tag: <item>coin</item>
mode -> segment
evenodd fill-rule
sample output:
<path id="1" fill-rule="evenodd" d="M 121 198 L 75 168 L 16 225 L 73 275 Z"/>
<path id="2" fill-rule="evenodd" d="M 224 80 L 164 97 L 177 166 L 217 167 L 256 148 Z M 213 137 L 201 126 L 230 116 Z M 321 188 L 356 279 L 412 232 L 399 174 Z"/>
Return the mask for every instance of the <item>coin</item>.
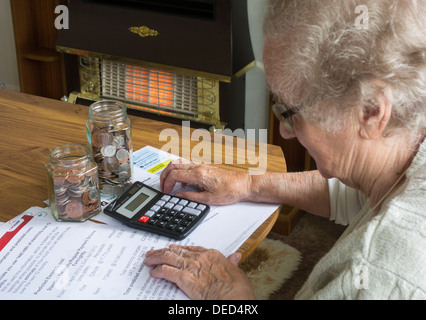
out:
<path id="1" fill-rule="evenodd" d="M 57 195 L 56 198 L 56 202 L 57 206 L 62 206 L 66 204 L 70 201 L 70 197 L 68 195 L 64 194 L 60 196 Z"/>
<path id="2" fill-rule="evenodd" d="M 125 163 L 121 163 L 119 166 L 119 167 L 118 171 L 121 172 L 126 171 L 130 171 L 130 166 L 129 162 L 123 162 Z"/>
<path id="3" fill-rule="evenodd" d="M 117 160 L 121 163 L 127 162 L 127 161 L 129 158 L 129 152 L 125 149 L 121 149 L 116 152 L 116 156 Z"/>
<path id="4" fill-rule="evenodd" d="M 114 145 L 117 149 L 123 147 L 125 142 L 125 140 L 123 136 L 124 135 L 118 135 L 114 137 L 113 145 L 114 143 Z"/>
<path id="5" fill-rule="evenodd" d="M 88 129 L 91 133 L 91 142 L 93 158 L 98 166 L 99 187 L 102 195 L 119 194 L 122 189 L 122 183 L 127 181 L 131 174 L 129 159 L 131 150 L 131 130 L 128 128 L 122 129 L 121 126 L 117 129 L 113 123 L 109 127 L 97 125 L 99 124 L 94 124 Z M 119 173 L 126 172 L 127 171 L 128 175 L 124 174 Z M 125 164 L 124 167 L 120 165 Z"/>
<path id="6" fill-rule="evenodd" d="M 69 172 L 69 175 L 66 176 L 66 180 L 71 184 L 77 184 L 81 182 L 85 177 L 85 175 L 81 174 L 77 174 L 74 172 Z"/>
<path id="7" fill-rule="evenodd" d="M 104 146 L 109 145 L 113 142 L 113 136 L 111 133 L 104 131 L 96 131 L 92 133 L 91 139 L 92 143 L 94 146 L 99 148 Z"/>
<path id="8" fill-rule="evenodd" d="M 59 168 L 55 168 L 52 172 L 52 176 L 53 182 L 55 186 L 61 186 L 64 182 L 67 174 L 67 170 L 63 169 L 65 168 L 57 167 Z"/>
<path id="9" fill-rule="evenodd" d="M 127 172 L 120 172 L 119 174 L 118 181 L 121 183 L 123 183 L 129 180 L 130 178 L 130 174 Z"/>
<path id="10" fill-rule="evenodd" d="M 57 197 L 59 197 L 65 194 L 66 194 L 66 193 L 68 189 L 66 187 L 60 186 L 55 186 L 54 190 Z"/>
<path id="11" fill-rule="evenodd" d="M 98 200 L 98 192 L 96 188 L 94 187 L 90 189 L 89 194 L 89 202 L 94 202 Z"/>
<path id="12" fill-rule="evenodd" d="M 100 165 L 101 168 L 107 172 L 103 172 L 102 175 L 105 176 L 109 174 L 110 173 L 117 171 L 119 167 L 119 163 L 117 159 L 114 157 L 106 157 L 102 162 Z"/>
<path id="13" fill-rule="evenodd" d="M 68 190 L 68 195 L 72 197 L 80 197 L 88 190 L 87 186 L 78 186 L 74 187 L 69 187 Z"/>
<path id="14" fill-rule="evenodd" d="M 116 147 L 113 145 L 108 145 L 101 148 L 101 154 L 105 157 L 111 157 L 115 155 L 116 151 Z"/>
<path id="15" fill-rule="evenodd" d="M 79 201 L 77 200 L 73 200 L 67 204 L 65 208 L 65 214 L 69 217 L 73 219 L 77 219 L 81 217 L 84 213 L 85 209 L 84 205 Z"/>

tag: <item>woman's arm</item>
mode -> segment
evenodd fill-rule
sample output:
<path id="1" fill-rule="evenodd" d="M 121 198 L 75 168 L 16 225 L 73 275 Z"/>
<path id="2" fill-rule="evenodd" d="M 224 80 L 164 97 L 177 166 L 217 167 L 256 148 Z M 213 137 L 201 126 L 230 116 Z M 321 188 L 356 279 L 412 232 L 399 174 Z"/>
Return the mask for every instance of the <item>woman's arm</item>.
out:
<path id="1" fill-rule="evenodd" d="M 174 161 L 162 173 L 160 180 L 163 192 L 170 193 L 177 182 L 199 186 L 200 192 L 181 192 L 178 196 L 212 205 L 221 205 L 234 203 L 242 201 L 276 203 L 285 204 L 296 207 L 311 213 L 325 217 L 330 217 L 330 205 L 328 183 L 326 179 L 317 171 L 294 173 L 267 173 L 260 175 L 250 175 L 244 172 L 229 170 L 213 166 L 179 161 Z"/>
<path id="2" fill-rule="evenodd" d="M 330 216 L 330 202 L 328 182 L 318 171 L 306 171 L 308 172 L 288 173 L 267 173 L 263 175 L 255 176 L 251 176 L 252 182 L 250 199 L 254 202 L 280 203 L 295 207 L 310 213 L 329 218 Z"/>

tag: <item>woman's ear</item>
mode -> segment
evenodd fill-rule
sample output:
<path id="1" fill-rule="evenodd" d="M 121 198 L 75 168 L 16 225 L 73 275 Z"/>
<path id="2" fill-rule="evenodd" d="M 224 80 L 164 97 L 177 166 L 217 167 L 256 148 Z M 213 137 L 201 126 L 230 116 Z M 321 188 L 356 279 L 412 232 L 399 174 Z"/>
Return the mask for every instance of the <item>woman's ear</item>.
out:
<path id="1" fill-rule="evenodd" d="M 359 132 L 360 136 L 365 139 L 374 139 L 383 137 L 386 127 L 389 122 L 391 116 L 392 110 L 392 105 L 391 101 L 387 98 L 385 93 L 381 92 L 383 93 L 378 94 L 375 99 L 371 99 L 360 108 L 358 117 L 359 125 L 360 123 Z"/>

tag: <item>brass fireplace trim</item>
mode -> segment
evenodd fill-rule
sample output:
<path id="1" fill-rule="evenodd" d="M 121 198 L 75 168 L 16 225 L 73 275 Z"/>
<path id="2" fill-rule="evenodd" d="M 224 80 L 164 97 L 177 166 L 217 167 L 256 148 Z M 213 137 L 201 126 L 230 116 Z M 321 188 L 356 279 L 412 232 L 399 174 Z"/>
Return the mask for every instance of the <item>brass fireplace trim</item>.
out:
<path id="1" fill-rule="evenodd" d="M 83 56 L 87 58 L 95 58 L 121 61 L 127 63 L 144 67 L 159 69 L 170 72 L 174 73 L 178 73 L 186 75 L 212 79 L 223 82 L 230 83 L 234 80 L 238 78 L 246 73 L 255 66 L 256 62 L 254 60 L 233 75 L 232 76 L 228 76 L 200 71 L 183 68 L 179 67 L 160 64 L 141 60 L 113 56 L 111 55 L 93 52 L 61 46 L 56 46 L 57 51 L 65 53 L 79 56 Z"/>
<path id="2" fill-rule="evenodd" d="M 207 78 L 196 77 L 197 88 L 198 92 L 197 97 L 197 109 L 193 111 L 185 109 L 175 108 L 171 108 L 160 105 L 153 105 L 151 102 L 145 103 L 120 94 L 116 96 L 111 96 L 107 93 L 101 92 L 101 78 L 100 67 L 104 60 L 97 58 L 88 58 L 84 56 L 80 56 L 80 63 L 79 67 L 81 92 L 71 92 L 68 97 L 67 101 L 75 104 L 78 98 L 93 101 L 98 101 L 104 99 L 112 99 L 121 101 L 127 104 L 129 108 L 164 116 L 169 116 L 175 118 L 186 120 L 192 120 L 200 123 L 209 125 L 216 130 L 223 130 L 226 124 L 220 121 L 219 92 L 219 81 Z M 123 61 L 118 61 L 119 66 L 125 64 Z M 194 78 L 193 74 L 189 76 Z"/>
<path id="3" fill-rule="evenodd" d="M 226 123 L 222 122 L 216 118 L 210 118 L 201 112 L 198 117 L 192 117 L 187 115 L 176 113 L 171 112 L 163 109 L 156 109 L 148 106 L 144 106 L 130 103 L 126 101 L 123 101 L 127 106 L 129 108 L 138 110 L 162 116 L 169 116 L 177 119 L 186 120 L 194 120 L 199 123 L 208 125 L 212 126 L 210 128 L 211 131 L 220 131 L 225 129 Z M 79 92 L 74 92 L 70 93 L 66 101 L 69 103 L 76 104 L 78 98 L 79 98 L 95 102 L 103 99 L 103 98 L 94 94 Z"/>
<path id="4" fill-rule="evenodd" d="M 159 32 L 146 26 L 142 26 L 136 27 L 138 26 L 134 26 L 129 28 L 129 31 L 138 35 L 141 37 L 147 37 L 152 36 L 154 37 L 159 35 Z"/>

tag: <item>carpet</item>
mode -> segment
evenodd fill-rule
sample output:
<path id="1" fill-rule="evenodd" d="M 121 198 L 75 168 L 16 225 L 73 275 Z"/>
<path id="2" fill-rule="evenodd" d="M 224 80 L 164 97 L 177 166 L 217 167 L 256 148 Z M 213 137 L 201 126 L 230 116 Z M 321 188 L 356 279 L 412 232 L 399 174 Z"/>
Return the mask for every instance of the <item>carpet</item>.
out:
<path id="1" fill-rule="evenodd" d="M 258 300 L 266 300 L 284 284 L 294 273 L 297 269 L 302 258 L 300 252 L 296 249 L 286 244 L 279 240 L 273 240 L 266 237 L 259 246 L 244 262 L 240 264 L 240 268 L 244 271 L 249 279 L 255 295 Z"/>

